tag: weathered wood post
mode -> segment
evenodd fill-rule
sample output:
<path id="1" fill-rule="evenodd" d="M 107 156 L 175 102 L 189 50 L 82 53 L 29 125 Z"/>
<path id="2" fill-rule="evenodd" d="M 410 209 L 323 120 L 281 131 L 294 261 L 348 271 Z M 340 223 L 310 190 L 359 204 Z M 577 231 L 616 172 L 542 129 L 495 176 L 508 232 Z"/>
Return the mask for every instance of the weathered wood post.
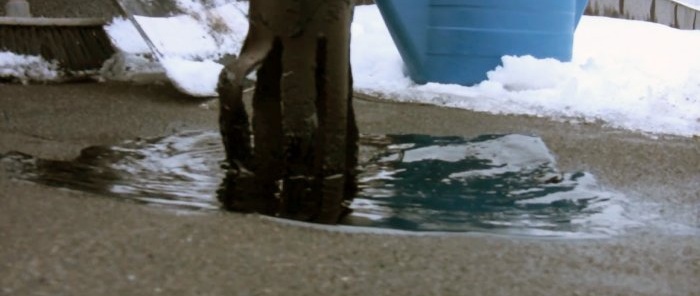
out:
<path id="1" fill-rule="evenodd" d="M 234 210 L 255 212 L 323 223 L 337 223 L 348 211 L 347 204 L 355 192 L 355 172 L 358 134 L 352 106 L 352 79 L 349 60 L 350 30 L 353 7 L 352 0 L 250 0 L 250 28 L 239 58 L 225 67 L 221 74 L 218 89 L 221 103 L 220 125 L 230 171 L 219 195 L 225 207 Z M 258 68 L 255 92 L 253 99 L 252 140 L 248 117 L 242 101 L 242 83 L 245 76 Z"/>

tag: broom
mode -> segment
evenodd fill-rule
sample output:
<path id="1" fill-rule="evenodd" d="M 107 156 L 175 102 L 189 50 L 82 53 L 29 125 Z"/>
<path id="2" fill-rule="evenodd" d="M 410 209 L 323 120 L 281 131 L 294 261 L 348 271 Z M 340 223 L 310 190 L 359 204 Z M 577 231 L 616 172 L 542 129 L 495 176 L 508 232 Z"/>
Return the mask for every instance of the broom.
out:
<path id="1" fill-rule="evenodd" d="M 31 17 L 29 10 L 29 5 L 26 0 L 10 0 L 6 6 L 7 17 L 0 17 L 0 51 L 8 51 L 18 54 L 40 56 L 49 61 L 57 61 L 60 68 L 69 73 L 78 73 L 84 71 L 99 70 L 104 62 L 112 56 L 115 52 L 110 40 L 103 28 L 108 20 L 100 18 L 43 18 Z"/>

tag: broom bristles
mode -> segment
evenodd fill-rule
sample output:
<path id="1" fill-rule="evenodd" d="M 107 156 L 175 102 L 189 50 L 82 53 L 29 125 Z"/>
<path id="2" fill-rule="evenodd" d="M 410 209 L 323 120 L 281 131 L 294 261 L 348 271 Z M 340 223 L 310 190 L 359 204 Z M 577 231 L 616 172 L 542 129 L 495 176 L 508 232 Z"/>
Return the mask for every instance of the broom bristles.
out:
<path id="1" fill-rule="evenodd" d="M 45 18 L 43 23 L 32 24 L 27 22 L 32 19 L 25 19 L 24 23 L 4 21 L 0 23 L 0 50 L 13 52 L 19 54 L 40 56 L 49 61 L 57 61 L 60 68 L 68 72 L 75 72 L 101 69 L 103 63 L 115 53 L 110 40 L 104 30 L 102 25 L 97 24 L 87 25 L 79 24 L 71 25 L 67 24 L 55 25 L 47 24 Z"/>

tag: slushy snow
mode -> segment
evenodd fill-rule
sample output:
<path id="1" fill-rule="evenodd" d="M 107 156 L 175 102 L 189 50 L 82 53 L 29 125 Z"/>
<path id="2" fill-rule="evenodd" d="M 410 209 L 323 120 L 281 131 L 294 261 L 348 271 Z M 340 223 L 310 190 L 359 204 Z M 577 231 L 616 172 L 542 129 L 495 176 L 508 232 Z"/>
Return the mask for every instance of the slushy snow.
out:
<path id="1" fill-rule="evenodd" d="M 576 32 L 572 62 L 562 62 L 551 59 L 538 59 L 528 56 L 504 56 L 501 65 L 488 73 L 488 80 L 473 86 L 450 85 L 433 83 L 418 85 L 412 82 L 403 71 L 403 63 L 376 6 L 357 6 L 352 31 L 351 52 L 356 91 L 372 94 L 388 100 L 424 103 L 498 114 L 529 115 L 573 122 L 603 122 L 608 126 L 646 133 L 686 136 L 700 136 L 700 31 L 684 31 L 653 23 L 598 17 L 584 16 Z M 178 0 L 189 14 L 166 18 L 138 17 L 139 21 L 159 53 L 157 57 L 167 76 L 182 91 L 198 96 L 214 96 L 217 77 L 222 66 L 216 62 L 224 55 L 237 54 L 247 31 L 246 2 L 236 2 L 208 10 L 197 6 L 193 0 Z M 151 53 L 149 48 L 129 21 L 116 18 L 106 29 L 123 56 Z M 28 78 L 26 65 L 0 54 L 0 73 L 8 73 L 10 68 Z M 700 5 L 700 0 L 683 0 L 690 5 Z M 52 70 L 49 63 L 32 66 Z M 51 73 L 33 68 L 35 73 Z"/>

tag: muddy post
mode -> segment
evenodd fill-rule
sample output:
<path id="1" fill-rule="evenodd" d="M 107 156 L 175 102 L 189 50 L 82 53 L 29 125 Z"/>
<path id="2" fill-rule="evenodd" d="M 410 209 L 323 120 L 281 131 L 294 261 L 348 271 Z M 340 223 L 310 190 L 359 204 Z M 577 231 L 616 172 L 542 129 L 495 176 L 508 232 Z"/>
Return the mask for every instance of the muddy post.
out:
<path id="1" fill-rule="evenodd" d="M 352 80 L 349 50 L 353 0 L 251 0 L 249 15 L 250 28 L 238 59 L 226 65 L 220 76 L 218 87 L 220 98 L 220 126 L 227 157 L 228 173 L 219 193 L 219 199 L 228 210 L 253 212 L 321 223 L 336 223 L 349 212 L 348 204 L 355 194 L 358 135 L 352 104 Z M 257 69 L 257 79 L 253 100 L 252 128 L 242 100 L 243 80 L 248 74 Z"/>

